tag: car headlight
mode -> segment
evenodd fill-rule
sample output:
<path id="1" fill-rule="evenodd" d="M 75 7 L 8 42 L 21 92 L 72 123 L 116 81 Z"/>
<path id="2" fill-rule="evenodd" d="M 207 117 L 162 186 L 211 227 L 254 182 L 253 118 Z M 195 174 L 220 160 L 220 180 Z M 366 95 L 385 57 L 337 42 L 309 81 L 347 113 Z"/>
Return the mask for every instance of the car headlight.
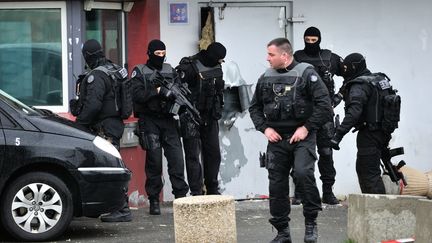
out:
<path id="1" fill-rule="evenodd" d="M 111 143 L 104 139 L 98 136 L 97 135 L 93 141 L 93 144 L 98 148 L 105 152 L 110 154 L 115 157 L 121 159 L 121 156 L 119 152 Z"/>

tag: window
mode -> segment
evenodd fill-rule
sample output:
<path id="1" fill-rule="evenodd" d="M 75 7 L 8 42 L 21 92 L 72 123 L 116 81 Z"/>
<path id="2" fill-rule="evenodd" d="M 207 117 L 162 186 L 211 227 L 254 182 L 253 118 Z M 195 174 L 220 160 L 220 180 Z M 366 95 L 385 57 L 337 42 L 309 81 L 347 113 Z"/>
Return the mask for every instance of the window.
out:
<path id="1" fill-rule="evenodd" d="M 112 61 L 117 64 L 122 65 L 123 62 L 122 57 L 122 50 L 121 48 L 122 44 L 121 40 L 122 34 L 122 13 L 120 10 L 104 9 L 93 9 L 90 11 L 86 11 L 86 40 L 90 39 L 94 39 L 98 40 L 101 44 L 105 52 L 105 56 Z"/>
<path id="2" fill-rule="evenodd" d="M 54 106 L 65 106 L 63 97 L 65 96 L 67 87 L 66 82 L 66 69 L 67 65 L 64 53 L 65 48 L 62 44 L 62 38 L 65 34 L 64 21 L 64 4 L 54 3 L 49 4 L 31 3 L 33 4 L 17 3 L 0 3 L 0 52 L 0 88 L 27 105 L 32 106 L 41 106 L 50 108 Z M 35 5 L 40 5 L 40 7 L 35 7 Z"/>

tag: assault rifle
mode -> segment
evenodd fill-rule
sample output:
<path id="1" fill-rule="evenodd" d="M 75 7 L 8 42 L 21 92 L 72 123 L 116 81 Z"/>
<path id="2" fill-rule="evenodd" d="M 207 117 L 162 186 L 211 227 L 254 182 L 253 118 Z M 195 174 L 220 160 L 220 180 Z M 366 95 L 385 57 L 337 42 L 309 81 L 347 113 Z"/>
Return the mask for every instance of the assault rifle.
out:
<path id="1" fill-rule="evenodd" d="M 398 155 L 404 154 L 404 150 L 402 146 L 398 148 L 393 148 L 395 149 L 386 148 L 383 152 L 382 150 L 381 159 L 383 164 L 385 168 L 383 168 L 385 174 L 388 174 L 391 180 L 397 184 L 401 180 L 406 187 L 407 183 L 405 179 L 403 174 L 398 170 L 406 164 L 404 160 L 401 160 L 397 165 L 393 165 L 392 161 L 391 163 L 391 158 Z"/>
<path id="2" fill-rule="evenodd" d="M 170 112 L 172 114 L 178 115 L 182 106 L 184 106 L 187 110 L 190 115 L 191 121 L 196 124 L 200 125 L 202 121 L 199 112 L 191 103 L 188 99 L 187 96 L 191 94 L 191 92 L 186 85 L 182 84 L 175 83 L 167 81 L 159 71 L 155 70 L 149 79 L 153 82 L 153 85 L 159 86 L 161 94 L 168 98 L 171 98 L 174 102 L 173 106 L 171 107 Z"/>

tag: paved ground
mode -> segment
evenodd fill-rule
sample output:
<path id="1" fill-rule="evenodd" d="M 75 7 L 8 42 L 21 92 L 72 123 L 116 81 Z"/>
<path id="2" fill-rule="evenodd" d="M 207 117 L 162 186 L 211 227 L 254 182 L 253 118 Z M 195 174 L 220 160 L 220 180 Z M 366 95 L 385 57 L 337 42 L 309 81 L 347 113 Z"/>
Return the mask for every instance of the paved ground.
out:
<path id="1" fill-rule="evenodd" d="M 98 219 L 84 218 L 77 218 L 73 220 L 66 233 L 55 242 L 101 242 L 105 243 L 118 242 L 125 242 L 166 243 L 175 242 L 172 203 L 163 203 L 162 216 L 152 216 L 148 214 L 148 208 L 142 208 L 137 210 L 133 210 L 133 221 L 126 223 L 101 223 Z M 236 202 L 236 222 L 238 243 L 254 243 L 269 242 L 276 234 L 268 222 L 269 215 L 268 204 L 268 200 L 249 200 Z M 342 205 L 334 206 L 323 205 L 323 210 L 318 217 L 319 243 L 342 243 L 347 239 L 346 235 L 347 215 L 347 207 Z M 301 206 L 292 206 L 290 227 L 294 243 L 303 242 L 304 230 L 304 220 Z M 14 241 L 3 233 L 0 236 L 0 242 L 12 242 Z"/>

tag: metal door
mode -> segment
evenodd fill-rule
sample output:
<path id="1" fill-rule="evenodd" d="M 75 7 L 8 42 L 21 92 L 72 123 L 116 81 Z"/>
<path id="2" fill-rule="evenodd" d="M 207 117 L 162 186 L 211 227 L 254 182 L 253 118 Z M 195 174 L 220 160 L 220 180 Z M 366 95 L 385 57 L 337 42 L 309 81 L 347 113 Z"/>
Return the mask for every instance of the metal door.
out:
<path id="1" fill-rule="evenodd" d="M 225 84 L 239 84 L 238 80 L 230 80 L 231 77 L 239 75 L 230 75 L 233 66 L 237 66 L 244 83 L 252 86 L 253 91 L 259 77 L 269 66 L 266 60 L 267 50 L 267 43 L 273 38 L 291 36 L 292 27 L 288 25 L 286 13 L 291 13 L 291 4 L 286 2 L 273 3 L 229 3 L 225 5 L 217 5 L 214 10 L 215 28 L 215 39 L 225 45 L 227 49 L 227 55 L 223 64 Z M 247 198 L 266 197 L 268 193 L 268 182 L 266 169 L 259 167 L 259 151 L 265 152 L 268 139 L 260 132 L 256 131 L 247 111 L 237 115 L 237 120 L 229 130 L 220 123 L 220 141 L 222 157 L 222 162 L 220 170 L 221 190 L 224 194 L 233 195 L 237 198 Z"/>

